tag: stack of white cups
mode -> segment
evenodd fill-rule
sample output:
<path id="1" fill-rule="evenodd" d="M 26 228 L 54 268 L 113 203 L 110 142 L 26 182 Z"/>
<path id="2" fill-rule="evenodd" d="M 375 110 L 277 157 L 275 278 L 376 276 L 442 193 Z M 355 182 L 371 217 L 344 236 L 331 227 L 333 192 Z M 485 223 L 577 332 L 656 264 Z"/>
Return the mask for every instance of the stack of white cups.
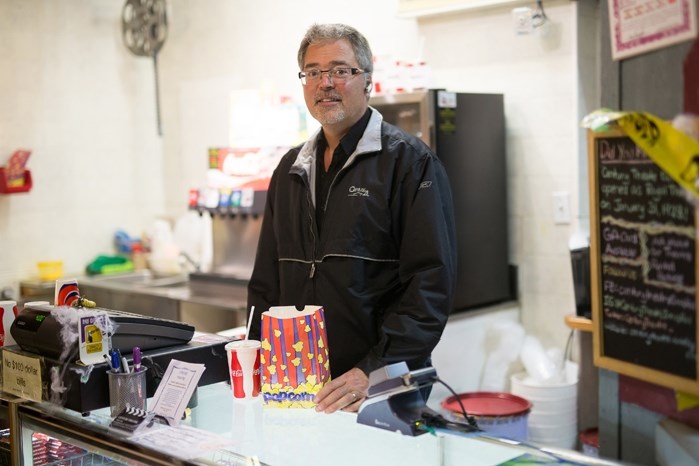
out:
<path id="1" fill-rule="evenodd" d="M 527 371 L 512 375 L 511 380 L 511 392 L 531 402 L 532 406 L 528 420 L 529 441 L 535 445 L 575 449 L 578 435 L 577 418 L 578 365 L 571 361 L 552 361 L 534 337 L 527 336 L 522 348 L 521 359 Z"/>

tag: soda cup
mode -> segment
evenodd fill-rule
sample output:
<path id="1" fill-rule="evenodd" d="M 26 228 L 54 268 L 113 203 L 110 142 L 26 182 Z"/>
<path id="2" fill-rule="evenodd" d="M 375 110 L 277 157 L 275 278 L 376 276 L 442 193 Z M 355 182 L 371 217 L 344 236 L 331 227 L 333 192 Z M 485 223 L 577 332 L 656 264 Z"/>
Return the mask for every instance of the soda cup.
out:
<path id="1" fill-rule="evenodd" d="M 260 369 L 260 351 L 261 343 L 257 340 L 239 340 L 228 343 L 225 347 L 227 354 L 231 385 L 234 398 L 244 400 L 252 399 L 258 397 L 260 392 L 261 374 Z"/>
<path id="2" fill-rule="evenodd" d="M 16 345 L 16 343 L 10 332 L 11 326 L 18 314 L 17 302 L 8 300 L 6 301 L 0 301 L 0 311 L 2 314 L 0 317 L 0 346 L 7 346 Z"/>

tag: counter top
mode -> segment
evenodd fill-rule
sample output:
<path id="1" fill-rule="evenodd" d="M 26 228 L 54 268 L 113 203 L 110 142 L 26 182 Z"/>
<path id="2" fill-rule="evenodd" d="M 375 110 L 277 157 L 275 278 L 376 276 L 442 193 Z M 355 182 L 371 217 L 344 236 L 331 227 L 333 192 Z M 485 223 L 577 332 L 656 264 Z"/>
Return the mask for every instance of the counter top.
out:
<path id="1" fill-rule="evenodd" d="M 217 445 L 215 449 L 194 459 L 175 456 L 178 460 L 188 460 L 195 464 L 222 464 L 225 458 L 256 457 L 263 464 L 279 466 L 307 466 L 316 464 L 351 465 L 402 465 L 406 464 L 490 466 L 499 465 L 527 453 L 552 462 L 543 464 L 572 464 L 564 462 L 556 462 L 550 452 L 543 452 L 521 444 L 476 434 L 466 435 L 444 431 L 412 437 L 356 423 L 357 414 L 338 412 L 331 414 L 317 413 L 313 410 L 264 408 L 260 399 L 246 402 L 233 399 L 229 384 L 219 383 L 198 388 L 198 404 L 183 423 L 184 429 L 191 428 L 201 429 L 226 441 L 227 445 L 222 449 Z M 167 444 L 153 446 L 144 436 L 130 436 L 108 427 L 110 421 L 108 408 L 95 411 L 86 416 L 45 403 L 31 403 L 19 408 L 41 413 L 45 412 L 58 419 L 68 431 L 79 433 L 87 431 L 86 436 L 110 437 L 114 443 L 130 444 L 132 450 L 142 453 L 154 448 L 157 456 L 174 455 L 178 448 Z M 577 460 L 575 464 L 613 464 L 608 462 L 586 457 L 576 452 L 566 451 L 568 461 Z M 226 464 L 255 464 L 242 461 Z M 190 451 L 196 451 L 196 445 L 190 445 Z"/>
<path id="2" fill-rule="evenodd" d="M 177 301 L 216 307 L 224 309 L 237 310 L 246 307 L 247 293 L 247 286 L 245 282 L 239 281 L 232 281 L 223 285 L 218 279 L 215 284 L 210 284 L 198 274 L 196 281 L 185 274 L 152 278 L 148 280 L 148 271 L 137 271 L 121 276 L 85 276 L 77 278 L 79 285 L 85 288 L 97 288 L 114 292 L 122 292 L 131 294 L 158 297 Z M 131 277 L 135 277 L 135 280 L 127 280 Z M 119 278 L 128 278 L 123 281 Z M 141 281 L 137 280 L 141 276 Z"/>
<path id="3" fill-rule="evenodd" d="M 247 288 L 242 285 L 231 286 L 226 293 L 202 293 L 192 288 L 190 284 L 180 285 L 180 286 L 137 289 L 132 290 L 132 292 L 164 297 L 178 301 L 217 307 L 234 310 L 246 307 L 247 296 Z"/>
<path id="4" fill-rule="evenodd" d="M 124 293 L 161 298 L 181 302 L 220 308 L 228 310 L 238 310 L 246 307 L 247 295 L 247 281 L 240 279 L 235 280 L 227 279 L 219 274 L 202 274 L 204 273 L 155 276 L 147 270 L 140 270 L 123 274 L 107 275 L 84 275 L 75 277 L 81 287 L 86 290 L 86 297 L 90 298 L 91 289 L 105 290 L 114 293 Z M 20 283 L 24 301 L 37 300 L 53 300 L 55 283 L 36 280 L 26 280 Z"/>

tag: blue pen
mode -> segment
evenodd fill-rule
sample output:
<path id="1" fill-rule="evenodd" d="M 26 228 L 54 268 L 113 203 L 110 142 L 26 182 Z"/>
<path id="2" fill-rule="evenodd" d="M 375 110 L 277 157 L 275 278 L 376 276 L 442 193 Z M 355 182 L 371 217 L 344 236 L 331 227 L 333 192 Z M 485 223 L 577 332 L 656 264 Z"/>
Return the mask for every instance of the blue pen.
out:
<path id="1" fill-rule="evenodd" d="M 141 351 L 139 347 L 134 347 L 132 352 L 133 364 L 134 372 L 139 372 L 141 369 Z"/>
<path id="2" fill-rule="evenodd" d="M 113 371 L 115 372 L 119 372 L 121 364 L 119 355 L 117 351 L 114 349 L 111 353 L 111 366 Z"/>

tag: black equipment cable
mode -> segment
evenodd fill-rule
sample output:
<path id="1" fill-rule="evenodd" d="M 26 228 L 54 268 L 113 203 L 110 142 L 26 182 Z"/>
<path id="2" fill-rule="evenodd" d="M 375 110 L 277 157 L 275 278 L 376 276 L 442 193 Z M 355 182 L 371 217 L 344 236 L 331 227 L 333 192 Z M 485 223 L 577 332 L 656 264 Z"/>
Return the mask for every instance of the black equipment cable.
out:
<path id="1" fill-rule="evenodd" d="M 434 377 L 434 381 L 440 383 L 449 390 L 458 402 L 461 409 L 461 413 L 470 426 L 474 428 L 479 430 L 477 423 L 474 418 L 467 413 L 461 399 L 451 387 L 438 377 Z"/>

